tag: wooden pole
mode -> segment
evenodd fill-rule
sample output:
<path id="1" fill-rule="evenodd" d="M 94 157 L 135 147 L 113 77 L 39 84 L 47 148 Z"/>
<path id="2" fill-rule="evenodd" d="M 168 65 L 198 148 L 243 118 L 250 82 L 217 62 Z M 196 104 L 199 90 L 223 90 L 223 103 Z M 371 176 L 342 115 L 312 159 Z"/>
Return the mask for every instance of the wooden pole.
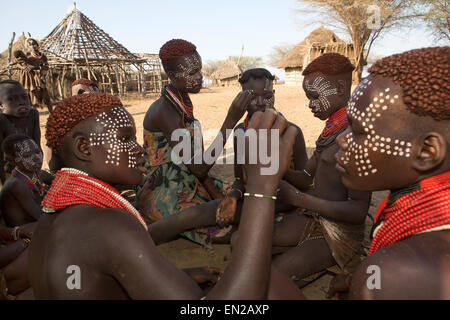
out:
<path id="1" fill-rule="evenodd" d="M 11 40 L 9 44 L 8 51 L 8 64 L 11 63 L 12 57 L 12 50 L 13 44 L 15 37 L 15 32 L 13 32 Z"/>

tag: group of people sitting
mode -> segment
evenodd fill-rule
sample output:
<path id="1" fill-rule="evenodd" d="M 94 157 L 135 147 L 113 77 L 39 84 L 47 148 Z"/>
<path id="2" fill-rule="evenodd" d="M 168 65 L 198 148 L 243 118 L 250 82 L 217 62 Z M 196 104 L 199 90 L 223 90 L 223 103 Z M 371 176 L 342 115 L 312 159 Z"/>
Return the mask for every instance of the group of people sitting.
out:
<path id="1" fill-rule="evenodd" d="M 170 82 L 147 111 L 143 124 L 144 146 L 137 144 L 135 120 L 116 96 L 99 93 L 97 84 L 87 79 L 77 80 L 73 85 L 73 96 L 60 102 L 48 117 L 45 135 L 49 156 L 49 172 L 41 170 L 43 162 L 38 112 L 32 109 L 26 92 L 19 82 L 8 80 L 0 82 L 0 142 L 2 146 L 0 209 L 5 225 L 0 227 L 0 296 L 10 298 L 32 286 L 36 299 L 303 299 L 300 289 L 331 267 L 337 265 L 343 273 L 334 279 L 330 293 L 354 299 L 449 299 L 450 231 L 450 134 L 449 81 L 450 47 L 418 49 L 387 57 L 375 62 L 366 76 L 352 94 L 352 74 L 355 68 L 346 57 L 336 53 L 327 53 L 312 61 L 304 70 L 303 88 L 314 116 L 326 122 L 312 155 L 308 160 L 302 129 L 275 110 L 274 76 L 264 68 L 246 70 L 239 79 L 242 89 L 232 102 L 217 137 L 223 148 L 230 137 L 234 143 L 234 183 L 228 184 L 209 176 L 213 164 L 203 161 L 178 161 L 173 152 L 179 142 L 172 139 L 175 130 L 183 130 L 191 142 L 192 160 L 196 155 L 195 131 L 200 128 L 190 96 L 202 89 L 202 60 L 194 44 L 178 39 L 163 44 L 159 55 Z M 225 272 L 212 268 L 178 269 L 159 253 L 155 246 L 182 237 L 206 247 L 214 243 L 231 244 L 232 255 Z M 274 149 L 279 158 L 279 168 L 274 174 L 262 175 L 261 170 L 268 167 L 267 162 L 256 155 L 256 161 L 238 162 L 239 152 L 252 153 L 250 134 L 257 136 L 258 148 Z M 390 190 L 389 196 L 380 204 L 374 223 L 369 251 L 365 253 L 362 244 L 372 191 Z M 74 265 L 81 274 L 79 286 L 69 286 L 67 280 Z M 379 267 L 381 286 L 368 286 L 373 266 Z M 245 140 L 226 136 L 231 129 L 245 133 Z M 124 197 L 123 189 L 135 189 L 135 196 Z"/>

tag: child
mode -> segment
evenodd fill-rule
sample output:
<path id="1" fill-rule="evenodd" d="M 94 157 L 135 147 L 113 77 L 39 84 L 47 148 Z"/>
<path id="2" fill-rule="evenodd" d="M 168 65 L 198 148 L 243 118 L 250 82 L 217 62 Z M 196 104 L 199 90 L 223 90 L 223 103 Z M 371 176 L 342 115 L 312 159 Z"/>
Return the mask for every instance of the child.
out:
<path id="1" fill-rule="evenodd" d="M 45 184 L 50 185 L 52 179 L 51 175 L 41 170 L 43 159 L 42 152 L 36 143 L 28 137 L 23 135 L 10 135 L 2 142 L 2 148 L 7 160 L 15 167 L 12 171 L 12 175 L 6 182 L 0 192 L 0 205 L 6 225 L 10 227 L 18 226 L 34 222 L 40 218 L 41 212 L 40 206 L 45 190 Z"/>
<path id="2" fill-rule="evenodd" d="M 245 130 L 248 126 L 249 121 L 255 112 L 260 111 L 264 112 L 267 109 L 274 109 L 275 99 L 275 92 L 273 85 L 274 76 L 268 70 L 261 68 L 256 68 L 245 71 L 239 80 L 243 91 L 252 91 L 252 98 L 247 108 L 247 116 L 244 122 L 238 125 L 235 130 Z M 237 152 L 238 148 L 237 144 L 238 140 L 234 138 L 234 161 L 235 181 L 232 188 L 220 204 L 217 210 L 217 221 L 220 225 L 229 223 L 234 220 L 238 201 L 243 196 L 245 189 L 243 166 L 238 164 L 238 160 Z M 297 128 L 298 134 L 294 146 L 293 161 L 291 167 L 296 170 L 303 170 L 307 160 L 306 148 L 304 138 L 301 129 L 291 123 L 289 123 Z M 277 212 L 283 209 L 289 210 L 289 208 L 282 208 L 281 204 L 277 202 Z"/>
<path id="3" fill-rule="evenodd" d="M 450 65 L 450 46 L 413 50 L 384 58 L 376 62 L 369 70 L 370 75 L 356 89 L 349 103 L 347 113 L 350 124 L 348 130 L 339 136 L 338 143 L 341 149 L 336 155 L 338 169 L 342 175 L 342 181 L 347 188 L 371 191 L 390 189 L 391 193 L 379 206 L 373 231 L 373 238 L 367 258 L 356 271 L 352 280 L 348 279 L 347 283 L 351 283 L 350 297 L 356 299 L 450 299 L 450 202 L 450 105 L 449 101 L 450 83 L 449 73 Z M 370 168 L 362 168 L 364 162 L 372 164 Z"/>
<path id="4" fill-rule="evenodd" d="M 3 112 L 0 115 L 0 145 L 6 137 L 12 134 L 23 134 L 33 139 L 36 144 L 40 147 L 40 137 L 39 114 L 37 110 L 33 108 L 31 108 L 29 98 L 26 91 L 20 83 L 12 80 L 5 80 L 0 82 L 0 110 Z M 9 165 L 5 166 L 3 152 L 0 150 L 0 179 L 3 186 L 6 180 L 6 173 L 9 173 L 13 168 Z"/>
<path id="5" fill-rule="evenodd" d="M 14 295 L 19 294 L 29 288 L 30 286 L 27 273 L 27 250 L 36 223 L 35 223 L 13 228 L 7 228 L 0 224 L 0 300 L 9 299 L 14 299 Z"/>
<path id="6" fill-rule="evenodd" d="M 81 94 L 94 93 L 98 93 L 99 91 L 98 85 L 97 82 L 88 79 L 82 78 L 75 80 L 72 84 L 72 96 L 78 95 Z"/>
<path id="7" fill-rule="evenodd" d="M 111 184 L 136 184 L 140 182 L 145 171 L 144 149 L 136 143 L 136 130 L 133 118 L 124 108 L 117 97 L 104 94 L 88 94 L 72 97 L 60 103 L 48 119 L 46 137 L 48 146 L 56 149 L 64 162 L 65 170 L 59 171 L 43 203 L 45 212 L 34 233 L 29 255 L 31 284 L 37 299 L 200 299 L 203 295 L 196 283 L 161 256 L 147 230 L 147 226 L 140 214 L 112 188 Z M 269 111 L 264 114 L 259 113 L 251 119 L 249 129 L 279 129 L 280 141 L 278 151 L 280 155 L 280 170 L 272 176 L 260 176 L 261 162 L 246 167 L 249 180 L 249 192 L 271 196 L 267 198 L 247 197 L 244 202 L 241 228 L 245 231 L 235 249 L 226 271 L 215 287 L 207 295 L 207 299 L 265 299 L 277 283 L 284 291 L 292 284 L 270 268 L 271 242 L 273 226 L 274 202 L 272 197 L 287 167 L 297 131 L 288 125 L 284 119 Z M 79 285 L 68 286 L 71 270 L 79 270 L 81 276 Z M 151 225 L 157 227 L 159 221 Z"/>
<path id="8" fill-rule="evenodd" d="M 346 108 L 351 90 L 353 66 L 346 57 L 335 53 L 327 53 L 312 61 L 304 70 L 303 88 L 310 102 L 309 106 L 315 117 L 327 121 L 324 129 L 317 141 L 313 156 L 308 160 L 305 170 L 299 171 L 289 169 L 285 177 L 286 182 L 282 181 L 278 195 L 279 199 L 307 211 L 283 216 L 275 226 L 274 239 L 274 246 L 277 251 L 284 248 L 286 252 L 274 258 L 274 265 L 286 274 L 295 279 L 301 288 L 309 282 L 305 278 L 321 272 L 337 263 L 345 273 L 353 271 L 360 261 L 365 219 L 368 211 L 371 196 L 369 192 L 355 191 L 344 186 L 340 179 L 340 175 L 336 168 L 335 154 L 339 148 L 334 139 L 347 128 Z M 306 194 L 296 189 L 306 190 L 312 183 L 312 187 Z"/>

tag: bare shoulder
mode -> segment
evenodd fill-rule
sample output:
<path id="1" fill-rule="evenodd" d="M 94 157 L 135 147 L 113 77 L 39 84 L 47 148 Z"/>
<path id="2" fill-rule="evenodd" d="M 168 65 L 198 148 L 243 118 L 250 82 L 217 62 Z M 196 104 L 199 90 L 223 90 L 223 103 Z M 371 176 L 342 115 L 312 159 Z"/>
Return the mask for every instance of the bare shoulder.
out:
<path id="1" fill-rule="evenodd" d="M 450 231 L 446 230 L 415 235 L 380 250 L 366 259 L 355 272 L 352 282 L 351 296 L 355 299 L 450 299 L 450 274 L 444 271 L 450 269 Z"/>
<path id="2" fill-rule="evenodd" d="M 157 124 L 160 122 L 162 117 L 171 116 L 171 114 L 173 118 L 173 110 L 168 102 L 168 101 L 162 96 L 152 103 L 149 107 L 144 118 L 144 128 L 149 130 L 155 128 L 159 129 Z"/>

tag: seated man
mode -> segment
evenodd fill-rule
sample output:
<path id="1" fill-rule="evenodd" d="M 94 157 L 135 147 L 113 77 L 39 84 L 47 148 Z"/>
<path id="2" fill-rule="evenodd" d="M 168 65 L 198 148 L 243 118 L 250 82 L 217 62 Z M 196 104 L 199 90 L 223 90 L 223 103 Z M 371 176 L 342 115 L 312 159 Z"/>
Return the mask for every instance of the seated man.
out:
<path id="1" fill-rule="evenodd" d="M 97 82 L 85 78 L 81 78 L 76 80 L 72 83 L 72 96 L 79 95 L 79 94 L 98 93 L 99 91 L 98 85 Z"/>
<path id="2" fill-rule="evenodd" d="M 255 112 L 260 111 L 264 112 L 267 108 L 275 110 L 274 106 L 275 102 L 275 91 L 273 87 L 274 76 L 268 70 L 261 68 L 256 68 L 245 71 L 239 80 L 243 91 L 249 91 L 253 93 L 252 98 L 247 108 L 247 116 L 244 122 L 239 124 L 235 129 L 236 135 L 238 130 L 246 131 L 249 121 Z M 235 216 L 238 200 L 242 198 L 245 191 L 245 177 L 243 167 L 238 161 L 238 149 L 243 148 L 237 145 L 238 140 L 235 136 L 234 143 L 234 163 L 235 181 L 232 188 L 220 204 L 217 210 L 217 222 L 220 224 L 227 224 L 233 221 L 238 221 L 238 217 Z M 303 171 L 307 160 L 307 156 L 304 138 L 300 128 L 289 122 L 289 124 L 297 128 L 298 132 L 294 146 L 292 163 L 291 164 L 291 169 Z M 277 201 L 277 212 L 284 210 L 289 210 L 289 207 L 283 206 Z"/>
<path id="3" fill-rule="evenodd" d="M 370 75 L 356 89 L 349 103 L 348 111 L 349 129 L 337 138 L 340 149 L 336 156 L 344 185 L 352 189 L 372 191 L 390 189 L 391 193 L 380 205 L 375 220 L 373 238 L 367 258 L 356 271 L 351 281 L 350 298 L 358 299 L 450 299 L 450 185 L 450 106 L 449 102 L 450 82 L 450 46 L 413 50 L 384 58 L 376 62 L 369 70 Z M 371 163 L 370 169 L 364 163 Z"/>
<path id="4" fill-rule="evenodd" d="M 2 149 L 8 162 L 14 166 L 11 177 L 6 182 L 0 192 L 0 208 L 3 213 L 3 217 L 7 226 L 12 227 L 23 225 L 37 221 L 41 215 L 41 202 L 45 192 L 45 185 L 51 185 L 52 176 L 46 172 L 41 170 L 43 159 L 41 150 L 31 138 L 23 135 L 10 135 L 2 142 Z"/>
<path id="5" fill-rule="evenodd" d="M 289 169 L 285 177 L 286 182 L 282 181 L 278 195 L 281 200 L 305 210 L 305 212 L 298 212 L 281 217 L 275 225 L 274 240 L 274 253 L 285 252 L 274 258 L 274 266 L 296 280 L 300 288 L 310 282 L 302 279 L 313 276 L 336 264 L 346 273 L 352 272 L 361 260 L 365 218 L 368 212 L 371 193 L 351 190 L 342 184 L 339 172 L 335 169 L 336 161 L 334 156 L 339 147 L 334 139 L 347 127 L 346 108 L 351 92 L 353 66 L 346 57 L 335 53 L 327 53 L 312 61 L 305 69 L 303 87 L 307 97 L 310 101 L 309 106 L 315 117 L 327 121 L 324 129 L 316 143 L 316 149 L 306 165 L 306 169 L 301 171 Z M 295 188 L 305 191 L 312 183 L 312 187 L 307 193 L 301 192 Z M 365 171 L 371 164 L 364 164 Z"/>
<path id="6" fill-rule="evenodd" d="M 133 118 L 125 109 L 117 97 L 104 94 L 87 94 L 72 97 L 60 103 L 48 119 L 46 137 L 48 146 L 55 149 L 61 157 L 66 168 L 58 172 L 52 185 L 43 202 L 45 212 L 34 233 L 29 255 L 30 262 L 29 269 L 30 279 L 36 298 L 41 299 L 198 299 L 205 296 L 193 280 L 162 257 L 150 236 L 166 218 L 150 225 L 150 234 L 142 217 L 111 185 L 120 184 L 139 184 L 145 171 L 144 149 L 136 143 L 136 130 Z M 244 202 L 240 229 L 245 231 L 235 248 L 228 266 L 222 277 L 207 295 L 207 299 L 260 299 L 281 297 L 286 298 L 288 293 L 300 294 L 291 281 L 278 273 L 270 265 L 274 212 L 274 193 L 288 165 L 297 131 L 274 113 L 270 111 L 253 115 L 248 129 L 278 129 L 279 170 L 272 176 L 261 176 L 260 171 L 263 166 L 260 159 L 254 164 L 246 166 L 248 177 L 248 192 L 268 196 L 263 198 L 247 197 Z M 80 274 L 80 283 L 71 283 L 68 278 L 77 270 Z M 255 130 L 257 136 L 262 135 L 264 131 Z M 268 134 L 267 144 L 272 140 Z M 190 215 L 181 212 L 180 216 Z"/>
<path id="7" fill-rule="evenodd" d="M 29 98 L 24 88 L 19 82 L 11 80 L 5 80 L 0 82 L 0 109 L 3 113 L 0 113 L 0 145 L 7 136 L 14 134 L 22 134 L 32 138 L 37 145 L 40 146 L 40 137 L 41 137 L 39 121 L 39 114 L 37 110 L 31 107 Z M 3 152 L 0 149 L 0 178 L 2 185 L 5 183 L 7 176 L 11 171 L 14 168 L 5 164 Z"/>

